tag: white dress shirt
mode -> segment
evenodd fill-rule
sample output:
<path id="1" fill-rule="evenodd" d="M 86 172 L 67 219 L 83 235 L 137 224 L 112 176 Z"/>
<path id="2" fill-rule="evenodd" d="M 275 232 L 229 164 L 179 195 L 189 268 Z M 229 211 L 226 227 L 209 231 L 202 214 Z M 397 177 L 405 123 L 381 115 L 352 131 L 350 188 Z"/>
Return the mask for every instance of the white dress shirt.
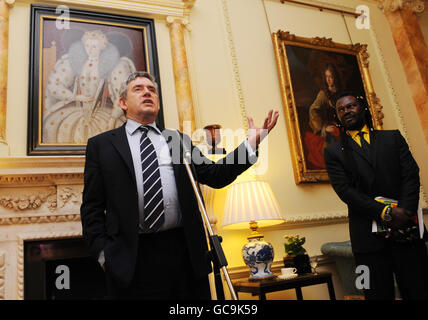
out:
<path id="1" fill-rule="evenodd" d="M 173 170 L 172 160 L 167 142 L 154 122 L 147 125 L 151 127 L 147 134 L 155 149 L 158 161 L 161 180 L 164 205 L 164 213 L 165 221 L 158 231 L 163 231 L 181 226 L 181 214 L 175 178 Z M 140 222 L 140 232 L 149 233 L 148 229 L 142 227 L 142 223 L 144 216 L 144 201 L 143 178 L 140 151 L 140 146 L 141 130 L 137 129 L 142 125 L 134 120 L 128 120 L 125 127 L 129 146 L 131 151 L 137 185 Z"/>

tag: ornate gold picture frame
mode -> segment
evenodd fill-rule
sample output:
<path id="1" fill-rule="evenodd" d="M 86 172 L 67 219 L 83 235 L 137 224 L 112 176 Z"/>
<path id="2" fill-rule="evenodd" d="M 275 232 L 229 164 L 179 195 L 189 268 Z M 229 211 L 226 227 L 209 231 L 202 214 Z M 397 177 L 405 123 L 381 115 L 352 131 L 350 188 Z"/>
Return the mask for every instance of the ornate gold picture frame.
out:
<path id="1" fill-rule="evenodd" d="M 338 139 L 338 130 L 335 124 L 335 98 L 342 91 L 350 91 L 363 95 L 367 99 L 373 119 L 375 129 L 381 129 L 383 116 L 381 104 L 374 91 L 368 68 L 369 64 L 368 58 L 367 45 L 334 43 L 331 39 L 317 37 L 313 38 L 300 37 L 283 31 L 279 31 L 272 34 L 281 92 L 295 179 L 296 184 L 304 183 L 325 182 L 329 181 L 323 158 L 323 148 Z"/>
<path id="2" fill-rule="evenodd" d="M 149 72 L 159 80 L 159 73 L 154 24 L 152 19 L 72 9 L 58 11 L 56 7 L 31 5 L 31 14 L 29 98 L 28 139 L 27 155 L 84 155 L 88 138 L 108 130 L 121 126 L 126 119 L 118 104 L 121 85 L 131 73 L 137 70 Z M 163 128 L 163 112 L 162 103 L 157 121 Z M 161 97 L 160 85 L 158 90 Z"/>

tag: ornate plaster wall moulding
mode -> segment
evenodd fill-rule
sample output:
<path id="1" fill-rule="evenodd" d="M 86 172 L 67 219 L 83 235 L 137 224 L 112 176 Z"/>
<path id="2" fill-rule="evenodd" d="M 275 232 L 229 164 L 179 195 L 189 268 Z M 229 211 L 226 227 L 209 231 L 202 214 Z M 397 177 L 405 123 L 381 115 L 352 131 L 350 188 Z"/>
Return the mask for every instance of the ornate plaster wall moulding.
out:
<path id="1" fill-rule="evenodd" d="M 221 0 L 222 7 L 225 26 L 226 35 L 227 43 L 231 60 L 231 64 L 233 73 L 233 80 L 234 86 L 239 103 L 242 126 L 247 133 L 249 126 L 248 128 L 247 114 L 246 103 L 244 98 L 243 89 L 241 83 L 240 72 L 239 68 L 237 55 L 236 50 L 235 43 L 232 31 L 231 20 L 227 0 Z"/>
<path id="2" fill-rule="evenodd" d="M 83 184 L 83 173 L 63 173 L 41 174 L 20 174 L 0 175 L 0 186 L 8 186 L 12 185 L 16 186 L 23 185 L 35 186 L 46 185 L 52 185 L 58 183 L 65 184 L 63 183 Z"/>
<path id="3" fill-rule="evenodd" d="M 55 215 L 51 215 L 29 216 L 12 216 L 0 217 L 0 226 L 5 225 L 13 225 L 36 224 L 52 223 L 69 222 L 80 222 L 80 214 L 57 214 Z"/>
<path id="4" fill-rule="evenodd" d="M 420 14 L 424 11 L 425 7 L 425 2 L 422 0 L 380 0 L 379 7 L 381 9 L 385 12 L 394 12 L 400 9 L 407 9 L 415 13 L 416 14 Z"/>
<path id="5" fill-rule="evenodd" d="M 326 223 L 347 221 L 348 215 L 346 211 L 335 212 L 309 215 L 304 215 L 293 217 L 286 218 L 285 223 L 289 225 L 309 225 L 322 223 L 322 224 Z"/>
<path id="6" fill-rule="evenodd" d="M 56 188 L 52 186 L 44 189 L 40 189 L 12 190 L 0 191 L 0 206 L 8 210 L 12 210 L 16 212 L 19 212 L 31 210 L 36 210 L 42 207 L 42 205 L 46 204 L 46 207 L 52 212 L 56 210 L 57 205 L 56 192 Z M 10 189 L 16 189 L 15 187 Z"/>
<path id="7" fill-rule="evenodd" d="M 303 227 L 316 226 L 328 224 L 341 223 L 346 223 L 348 220 L 348 214 L 346 210 L 340 210 L 338 211 L 327 212 L 319 213 L 311 213 L 303 215 L 294 215 L 296 216 L 285 217 L 284 223 L 280 224 L 270 227 L 265 228 L 263 229 L 271 231 L 276 230 L 292 229 L 298 227 Z"/>
<path id="8" fill-rule="evenodd" d="M 60 185 L 79 185 L 83 186 L 83 173 L 60 173 L 56 174 L 50 174 L 49 177 L 50 181 L 54 184 L 59 186 Z"/>
<path id="9" fill-rule="evenodd" d="M 4 175 L 0 176 L 0 185 L 40 185 L 45 183 L 50 182 L 49 176 L 47 175 Z"/>
<path id="10" fill-rule="evenodd" d="M 70 204 L 75 207 L 80 207 L 81 203 L 82 195 L 83 191 L 83 187 L 82 185 L 78 185 L 76 186 L 59 186 L 57 187 L 58 193 L 58 208 L 63 208 L 68 204 Z"/>

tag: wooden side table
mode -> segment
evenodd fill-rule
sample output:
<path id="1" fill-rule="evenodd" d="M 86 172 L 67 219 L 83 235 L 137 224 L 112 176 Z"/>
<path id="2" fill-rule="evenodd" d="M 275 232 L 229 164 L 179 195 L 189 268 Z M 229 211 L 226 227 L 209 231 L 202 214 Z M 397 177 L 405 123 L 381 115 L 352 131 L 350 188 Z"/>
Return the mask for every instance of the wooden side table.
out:
<path id="1" fill-rule="evenodd" d="M 259 300 L 266 300 L 266 293 L 291 289 L 295 289 L 297 298 L 297 300 L 303 300 L 303 297 L 301 288 L 307 286 L 315 285 L 325 283 L 327 284 L 330 300 L 336 300 L 332 279 L 332 273 L 321 272 L 323 273 L 312 273 L 300 275 L 295 278 L 287 280 L 283 280 L 277 277 L 272 279 L 248 281 L 250 280 L 240 281 L 233 281 L 232 283 L 236 292 L 244 292 L 259 296 Z"/>

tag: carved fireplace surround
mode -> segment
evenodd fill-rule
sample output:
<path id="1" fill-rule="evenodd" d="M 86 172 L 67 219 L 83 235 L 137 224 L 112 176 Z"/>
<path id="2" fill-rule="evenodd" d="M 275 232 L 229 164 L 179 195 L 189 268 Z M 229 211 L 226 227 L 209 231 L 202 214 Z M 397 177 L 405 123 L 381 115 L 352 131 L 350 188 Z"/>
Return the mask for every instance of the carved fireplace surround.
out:
<path id="1" fill-rule="evenodd" d="M 66 159 L 58 157 L 33 157 L 29 158 L 0 158 L 0 299 L 24 299 L 24 241 L 31 240 L 59 239 L 81 236 L 80 207 L 82 197 L 84 157 L 67 157 Z"/>

